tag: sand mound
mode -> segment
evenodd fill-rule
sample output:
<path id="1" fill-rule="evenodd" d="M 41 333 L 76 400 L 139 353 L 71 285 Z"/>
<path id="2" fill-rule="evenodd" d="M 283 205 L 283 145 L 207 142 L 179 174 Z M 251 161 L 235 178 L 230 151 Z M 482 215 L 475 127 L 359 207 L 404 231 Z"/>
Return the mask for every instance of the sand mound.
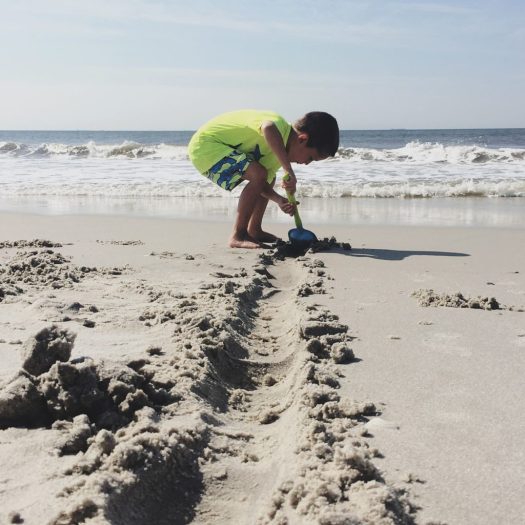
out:
<path id="1" fill-rule="evenodd" d="M 62 243 L 56 243 L 48 240 L 38 239 L 28 240 L 4 241 L 0 241 L 0 249 L 5 248 L 53 248 L 62 247 Z"/>
<path id="2" fill-rule="evenodd" d="M 4 265 L 0 265 L 0 302 L 9 295 L 14 296 L 23 293 L 23 289 L 20 285 L 33 286 L 40 288 L 49 286 L 56 289 L 71 287 L 79 282 L 89 275 L 120 275 L 127 267 L 101 268 L 74 265 L 69 258 L 51 249 L 20 251 Z M 42 241 L 44 245 L 50 241 Z"/>
<path id="3" fill-rule="evenodd" d="M 339 323 L 337 317 L 321 307 L 307 307 L 298 329 L 299 343 L 296 350 L 301 361 L 299 377 L 292 387 L 294 391 L 290 411 L 296 410 L 295 458 L 287 475 L 278 480 L 267 509 L 259 518 L 259 523 L 376 523 L 380 524 L 411 523 L 412 508 L 405 494 L 388 487 L 371 460 L 378 452 L 370 448 L 362 437 L 365 433 L 363 426 L 366 416 L 377 415 L 377 409 L 373 404 L 356 402 L 341 398 L 337 391 L 339 387 L 338 372 L 330 363 L 350 362 L 354 357 L 348 345 L 348 326 Z M 316 262 L 306 261 L 305 268 L 317 267 Z"/>
<path id="4" fill-rule="evenodd" d="M 97 243 L 102 244 L 106 244 L 124 246 L 138 246 L 146 244 L 143 241 L 139 240 L 96 240 Z"/>
<path id="5" fill-rule="evenodd" d="M 460 292 L 456 292 L 452 294 L 440 294 L 431 289 L 421 289 L 412 293 L 412 296 L 416 298 L 421 306 L 428 307 L 442 307 L 465 308 L 492 310 L 506 309 L 493 297 L 482 297 L 470 298 L 466 297 Z"/>
<path id="6" fill-rule="evenodd" d="M 60 330 L 54 325 L 40 331 L 32 338 L 28 340 L 24 346 L 22 367 L 29 373 L 33 375 L 39 375 L 47 372 L 56 361 L 68 361 L 70 357 L 73 345 L 76 335 L 71 333 L 66 330 Z"/>
<path id="7" fill-rule="evenodd" d="M 21 283 L 32 285 L 50 285 L 55 288 L 59 288 L 65 286 L 70 286 L 74 283 L 78 283 L 86 274 L 94 269 L 86 267 L 78 268 L 71 264 L 69 258 L 65 257 L 61 254 L 50 249 L 19 252 L 5 266 L 0 268 L 0 279 L 5 282 L 10 284 Z"/>
<path id="8" fill-rule="evenodd" d="M 97 427 L 115 429 L 128 424 L 136 410 L 154 402 L 142 389 L 145 379 L 127 366 L 106 362 L 95 363 L 88 358 L 79 363 L 64 362 L 57 360 L 48 371 L 37 376 L 22 371 L 0 390 L 0 427 L 13 426 L 31 427 L 48 425 L 55 421 L 72 418 L 85 413 Z M 32 362 L 31 368 L 35 369 L 43 363 L 48 367 L 49 359 Z M 155 397 L 155 389 L 151 385 L 147 390 Z M 59 358 L 58 352 L 54 355 Z"/>
<path id="9" fill-rule="evenodd" d="M 19 286 L 4 282 L 0 281 L 0 303 L 4 301 L 8 296 L 14 297 L 19 295 L 23 293 L 23 289 Z"/>
<path id="10" fill-rule="evenodd" d="M 279 241 L 276 244 L 274 249 L 269 253 L 270 257 L 274 258 L 278 260 L 282 260 L 285 258 L 302 256 L 306 254 L 311 254 L 323 251 L 334 250 L 351 251 L 351 244 L 344 242 L 338 242 L 334 236 L 330 238 L 323 238 L 312 243 L 309 248 L 301 249 L 293 245 L 289 242 Z"/>
<path id="11" fill-rule="evenodd" d="M 38 383 L 33 376 L 22 371 L 7 383 L 0 388 L 0 428 L 6 428 L 12 426 L 27 426 L 25 427 L 45 425 L 48 421 L 45 402 L 38 388 Z"/>
<path id="12" fill-rule="evenodd" d="M 317 241 L 313 243 L 309 250 L 309 253 L 314 253 L 328 250 L 337 249 L 346 251 L 350 251 L 351 247 L 350 243 L 342 242 L 338 242 L 336 238 L 332 236 L 333 237 L 328 238 L 324 238 Z"/>

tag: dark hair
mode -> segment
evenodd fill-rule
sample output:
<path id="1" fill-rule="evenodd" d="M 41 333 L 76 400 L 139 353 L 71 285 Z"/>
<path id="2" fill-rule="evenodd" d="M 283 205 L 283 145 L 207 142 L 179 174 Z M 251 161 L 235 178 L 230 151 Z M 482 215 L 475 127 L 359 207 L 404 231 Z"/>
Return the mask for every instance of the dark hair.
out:
<path id="1" fill-rule="evenodd" d="M 306 146 L 316 148 L 319 154 L 323 156 L 334 156 L 338 150 L 339 144 L 339 128 L 336 119 L 331 115 L 325 112 L 314 111 L 306 114 L 295 122 L 294 127 L 298 132 L 302 132 L 308 134 L 309 139 Z"/>

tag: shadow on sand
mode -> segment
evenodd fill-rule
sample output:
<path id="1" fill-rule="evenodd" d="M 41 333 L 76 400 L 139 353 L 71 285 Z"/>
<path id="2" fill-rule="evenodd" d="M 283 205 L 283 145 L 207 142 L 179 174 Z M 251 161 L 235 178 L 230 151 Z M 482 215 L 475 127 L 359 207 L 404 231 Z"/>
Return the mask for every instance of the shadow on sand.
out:
<path id="1" fill-rule="evenodd" d="M 373 248 L 351 248 L 349 243 L 345 249 L 344 244 L 335 242 L 332 244 L 327 244 L 326 246 L 314 245 L 311 250 L 297 248 L 289 242 L 281 243 L 269 248 L 273 248 L 273 253 L 267 256 L 282 260 L 289 258 L 295 258 L 306 255 L 310 255 L 315 256 L 316 253 L 335 253 L 351 257 L 365 257 L 375 259 L 391 261 L 400 261 L 412 256 L 427 256 L 450 257 L 469 257 L 470 254 L 458 252 L 407 250 L 397 250 Z"/>
<path id="2" fill-rule="evenodd" d="M 383 260 L 400 261 L 412 256 L 427 256 L 450 257 L 467 257 L 471 254 L 457 252 L 429 251 L 407 250 L 395 250 L 385 249 L 363 248 L 352 248 L 351 251 L 336 250 L 340 253 L 348 256 L 359 257 L 364 257 Z"/>

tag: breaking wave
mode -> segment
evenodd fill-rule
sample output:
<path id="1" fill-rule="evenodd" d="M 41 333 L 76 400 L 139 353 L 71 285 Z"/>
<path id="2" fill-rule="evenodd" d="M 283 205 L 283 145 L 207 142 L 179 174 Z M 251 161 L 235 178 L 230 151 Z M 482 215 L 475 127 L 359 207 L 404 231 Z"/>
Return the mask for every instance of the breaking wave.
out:
<path id="1" fill-rule="evenodd" d="M 341 147 L 334 158 L 304 166 L 297 166 L 298 198 L 406 198 L 411 199 L 449 197 L 525 197 L 525 149 L 507 147 L 491 148 L 475 145 L 447 145 L 437 142 L 424 142 L 414 141 L 393 149 Z M 118 143 L 99 143 L 89 140 L 76 145 L 53 142 L 27 144 L 20 141 L 0 141 L 0 196 L 48 197 L 52 196 L 122 198 L 167 198 L 190 197 L 226 199 L 238 196 L 241 187 L 230 194 L 218 188 L 197 173 L 189 160 L 186 146 L 162 142 L 160 137 L 158 143 L 154 144 L 125 140 Z"/>
<path id="2" fill-rule="evenodd" d="M 114 157 L 121 158 L 137 159 L 141 158 L 187 160 L 187 147 L 161 143 L 156 145 L 148 145 L 129 141 L 125 141 L 120 144 L 98 144 L 91 141 L 81 145 L 71 145 L 56 143 L 45 143 L 37 145 L 29 145 L 13 142 L 0 142 L 0 155 L 7 155 L 12 157 L 53 158 L 110 158 Z"/>
<path id="3" fill-rule="evenodd" d="M 476 180 L 434 181 L 428 181 L 366 183 L 342 185 L 338 184 L 322 186 L 318 185 L 302 185 L 298 192 L 299 197 L 340 198 L 427 198 L 452 197 L 525 197 L 525 180 L 517 181 L 493 181 Z"/>
<path id="4" fill-rule="evenodd" d="M 525 149 L 511 148 L 489 148 L 472 145 L 458 146 L 416 141 L 407 143 L 404 147 L 395 149 L 382 149 L 342 147 L 330 162 L 405 163 L 479 164 L 494 163 L 525 163 Z M 99 144 L 92 141 L 79 145 L 71 145 L 56 143 L 46 143 L 35 145 L 13 142 L 0 142 L 0 155 L 14 157 L 49 158 L 111 158 L 183 160 L 188 159 L 186 146 L 167 144 L 143 144 L 131 141 L 125 141 L 119 144 Z"/>
<path id="5" fill-rule="evenodd" d="M 297 192 L 298 198 L 327 198 L 331 199 L 346 198 L 409 198 L 472 197 L 525 197 L 525 180 L 511 181 L 456 180 L 447 182 L 416 181 L 412 182 L 352 183 L 345 184 L 337 183 L 322 184 L 302 183 Z M 172 198 L 185 197 L 230 199 L 238 196 L 241 191 L 240 187 L 231 193 L 223 191 L 206 181 L 191 180 L 167 182 L 163 181 L 139 182 L 130 183 L 110 181 L 55 183 L 18 183 L 3 186 L 3 196 L 20 196 L 45 197 L 56 196 L 120 198 Z"/>
<path id="6" fill-rule="evenodd" d="M 395 149 L 346 148 L 340 148 L 336 158 L 344 159 L 355 162 L 387 162 L 430 163 L 471 164 L 525 162 L 525 149 L 509 148 L 486 148 L 474 145 L 464 146 L 445 145 L 438 143 L 422 142 L 416 141 L 407 143 L 404 147 Z"/>

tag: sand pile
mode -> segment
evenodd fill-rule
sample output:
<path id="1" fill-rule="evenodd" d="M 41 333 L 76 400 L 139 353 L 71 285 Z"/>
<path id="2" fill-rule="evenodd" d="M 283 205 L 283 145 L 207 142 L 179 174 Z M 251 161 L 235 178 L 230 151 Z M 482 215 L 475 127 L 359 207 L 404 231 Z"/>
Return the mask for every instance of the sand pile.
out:
<path id="1" fill-rule="evenodd" d="M 56 248 L 64 246 L 60 243 L 59 243 L 43 239 L 36 239 L 32 240 L 26 240 L 4 241 L 0 241 L 0 249 L 9 248 L 17 248 L 21 249 L 30 248 Z"/>
<path id="2" fill-rule="evenodd" d="M 74 283 L 78 283 L 83 277 L 93 269 L 85 267 L 78 268 L 70 264 L 70 259 L 65 257 L 61 254 L 50 249 L 40 250 L 41 251 L 34 250 L 30 251 L 18 252 L 7 264 L 0 268 L 0 280 L 5 283 L 10 284 L 21 283 L 31 285 L 39 285 L 41 286 L 50 285 L 54 288 L 59 288 L 65 286 L 70 286 Z"/>
<path id="3" fill-rule="evenodd" d="M 106 361 L 96 362 L 88 358 L 69 361 L 76 335 L 53 325 L 40 331 L 24 345 L 22 371 L 0 390 L 0 427 L 15 426 L 31 427 L 48 426 L 53 422 L 66 419 L 70 420 L 79 415 L 87 416 L 96 428 L 117 429 L 129 423 L 136 411 L 149 404 L 153 405 L 161 397 L 168 399 L 164 392 L 160 393 L 153 382 L 147 382 L 145 378 L 126 365 Z"/>
<path id="4" fill-rule="evenodd" d="M 416 298 L 421 306 L 428 307 L 442 307 L 465 308 L 493 310 L 507 309 L 503 306 L 493 297 L 482 297 L 470 298 L 466 297 L 460 292 L 456 292 L 452 294 L 440 294 L 431 289 L 421 289 L 412 293 L 412 296 Z"/>
<path id="5" fill-rule="evenodd" d="M 19 286 L 4 282 L 0 281 L 0 303 L 4 301 L 8 296 L 14 297 L 23 293 L 23 289 Z"/>
<path id="6" fill-rule="evenodd" d="M 175 520 L 186 504 L 183 492 L 190 488 L 177 480 L 181 470 L 186 477 L 193 472 L 200 441 L 207 433 L 197 410 L 192 425 L 182 426 L 163 409 L 182 397 L 179 393 L 172 395 L 166 387 L 176 384 L 177 370 L 163 375 L 156 382 L 155 371 L 140 373 L 147 364 L 146 360 L 129 364 L 83 359 L 68 361 L 75 339 L 74 334 L 51 325 L 25 343 L 23 369 L 0 390 L 0 428 L 15 426 L 24 427 L 49 426 L 60 433 L 54 445 L 58 455 L 78 454 L 79 461 L 63 474 L 72 478 L 72 484 L 63 492 L 64 507 L 50 523 L 78 523 L 91 517 L 114 523 L 134 523 L 152 519 L 159 500 L 154 499 L 159 492 L 157 476 L 161 476 L 170 495 L 162 496 L 162 503 L 174 496 L 178 508 L 169 515 Z M 173 417 L 178 416 L 175 405 Z M 145 483 L 148 489 L 142 493 Z"/>
<path id="7" fill-rule="evenodd" d="M 251 270 L 215 271 L 191 293 L 154 293 L 154 286 L 137 281 L 137 292 L 145 301 L 136 307 L 136 320 L 145 331 L 170 335 L 168 345 L 145 345 L 144 356 L 124 362 L 86 357 L 71 359 L 76 335 L 56 325 L 47 326 L 24 344 L 22 369 L 0 389 L 0 426 L 44 427 L 57 434 L 53 447 L 58 457 L 75 455 L 75 460 L 62 474 L 67 481 L 47 522 L 59 525 L 82 523 L 154 523 L 159 525 L 197 521 L 201 523 L 372 523 L 377 524 L 412 523 L 413 510 L 405 494 L 387 486 L 372 460 L 379 453 L 367 444 L 366 417 L 378 414 L 375 405 L 343 398 L 339 393 L 340 379 L 354 358 L 348 326 L 339 322 L 338 316 L 304 298 L 324 292 L 330 279 L 322 261 L 306 257 L 283 261 L 271 254 L 263 254 Z M 46 271 L 59 265 L 60 280 L 68 279 L 62 270 L 72 262 L 48 250 L 17 255 L 13 272 L 18 278 L 17 268 L 42 268 L 36 283 L 54 286 Z"/>
<path id="8" fill-rule="evenodd" d="M 311 254 L 323 251 L 334 250 L 351 251 L 351 244 L 344 242 L 338 242 L 336 238 L 332 236 L 333 237 L 325 238 L 313 242 L 309 248 L 305 249 L 300 249 L 290 243 L 291 242 L 278 241 L 270 253 L 273 258 L 280 260 L 289 257 L 297 257 L 308 253 Z"/>
<path id="9" fill-rule="evenodd" d="M 328 250 L 337 249 L 346 251 L 350 251 L 351 247 L 350 243 L 342 242 L 338 242 L 336 238 L 332 236 L 333 237 L 320 239 L 312 244 L 309 250 L 310 253 L 314 253 Z"/>
<path id="10" fill-rule="evenodd" d="M 41 288 L 49 286 L 55 289 L 72 286 L 91 274 L 114 275 L 120 275 L 126 268 L 119 267 L 109 268 L 101 268 L 82 266 L 78 266 L 72 263 L 71 259 L 51 249 L 43 249 L 39 250 L 19 251 L 8 262 L 0 266 L 0 301 L 8 295 L 18 295 L 23 292 L 23 286 L 33 286 Z M 44 245 L 53 244 L 49 241 L 33 241 L 27 244 L 40 244 Z M 14 241 L 14 243 L 26 243 L 26 241 Z"/>
<path id="11" fill-rule="evenodd" d="M 260 518 L 260 523 L 411 523 L 412 508 L 405 494 L 386 486 L 379 472 L 370 460 L 379 452 L 370 448 L 363 436 L 367 434 L 363 424 L 367 416 L 377 415 L 377 408 L 372 403 L 359 403 L 342 397 L 338 394 L 340 370 L 331 363 L 349 363 L 355 358 L 349 344 L 348 326 L 339 323 L 338 317 L 320 306 L 295 304 L 303 306 L 297 333 L 296 354 L 298 376 L 292 387 L 292 402 L 288 409 L 287 418 L 296 411 L 293 418 L 296 426 L 293 468 L 281 479 L 277 481 L 268 509 Z M 306 275 L 324 266 L 322 262 L 306 258 L 298 261 L 306 271 Z"/>
<path id="12" fill-rule="evenodd" d="M 96 240 L 97 243 L 102 244 L 118 245 L 123 246 L 139 246 L 144 245 L 144 242 L 140 240 Z"/>

